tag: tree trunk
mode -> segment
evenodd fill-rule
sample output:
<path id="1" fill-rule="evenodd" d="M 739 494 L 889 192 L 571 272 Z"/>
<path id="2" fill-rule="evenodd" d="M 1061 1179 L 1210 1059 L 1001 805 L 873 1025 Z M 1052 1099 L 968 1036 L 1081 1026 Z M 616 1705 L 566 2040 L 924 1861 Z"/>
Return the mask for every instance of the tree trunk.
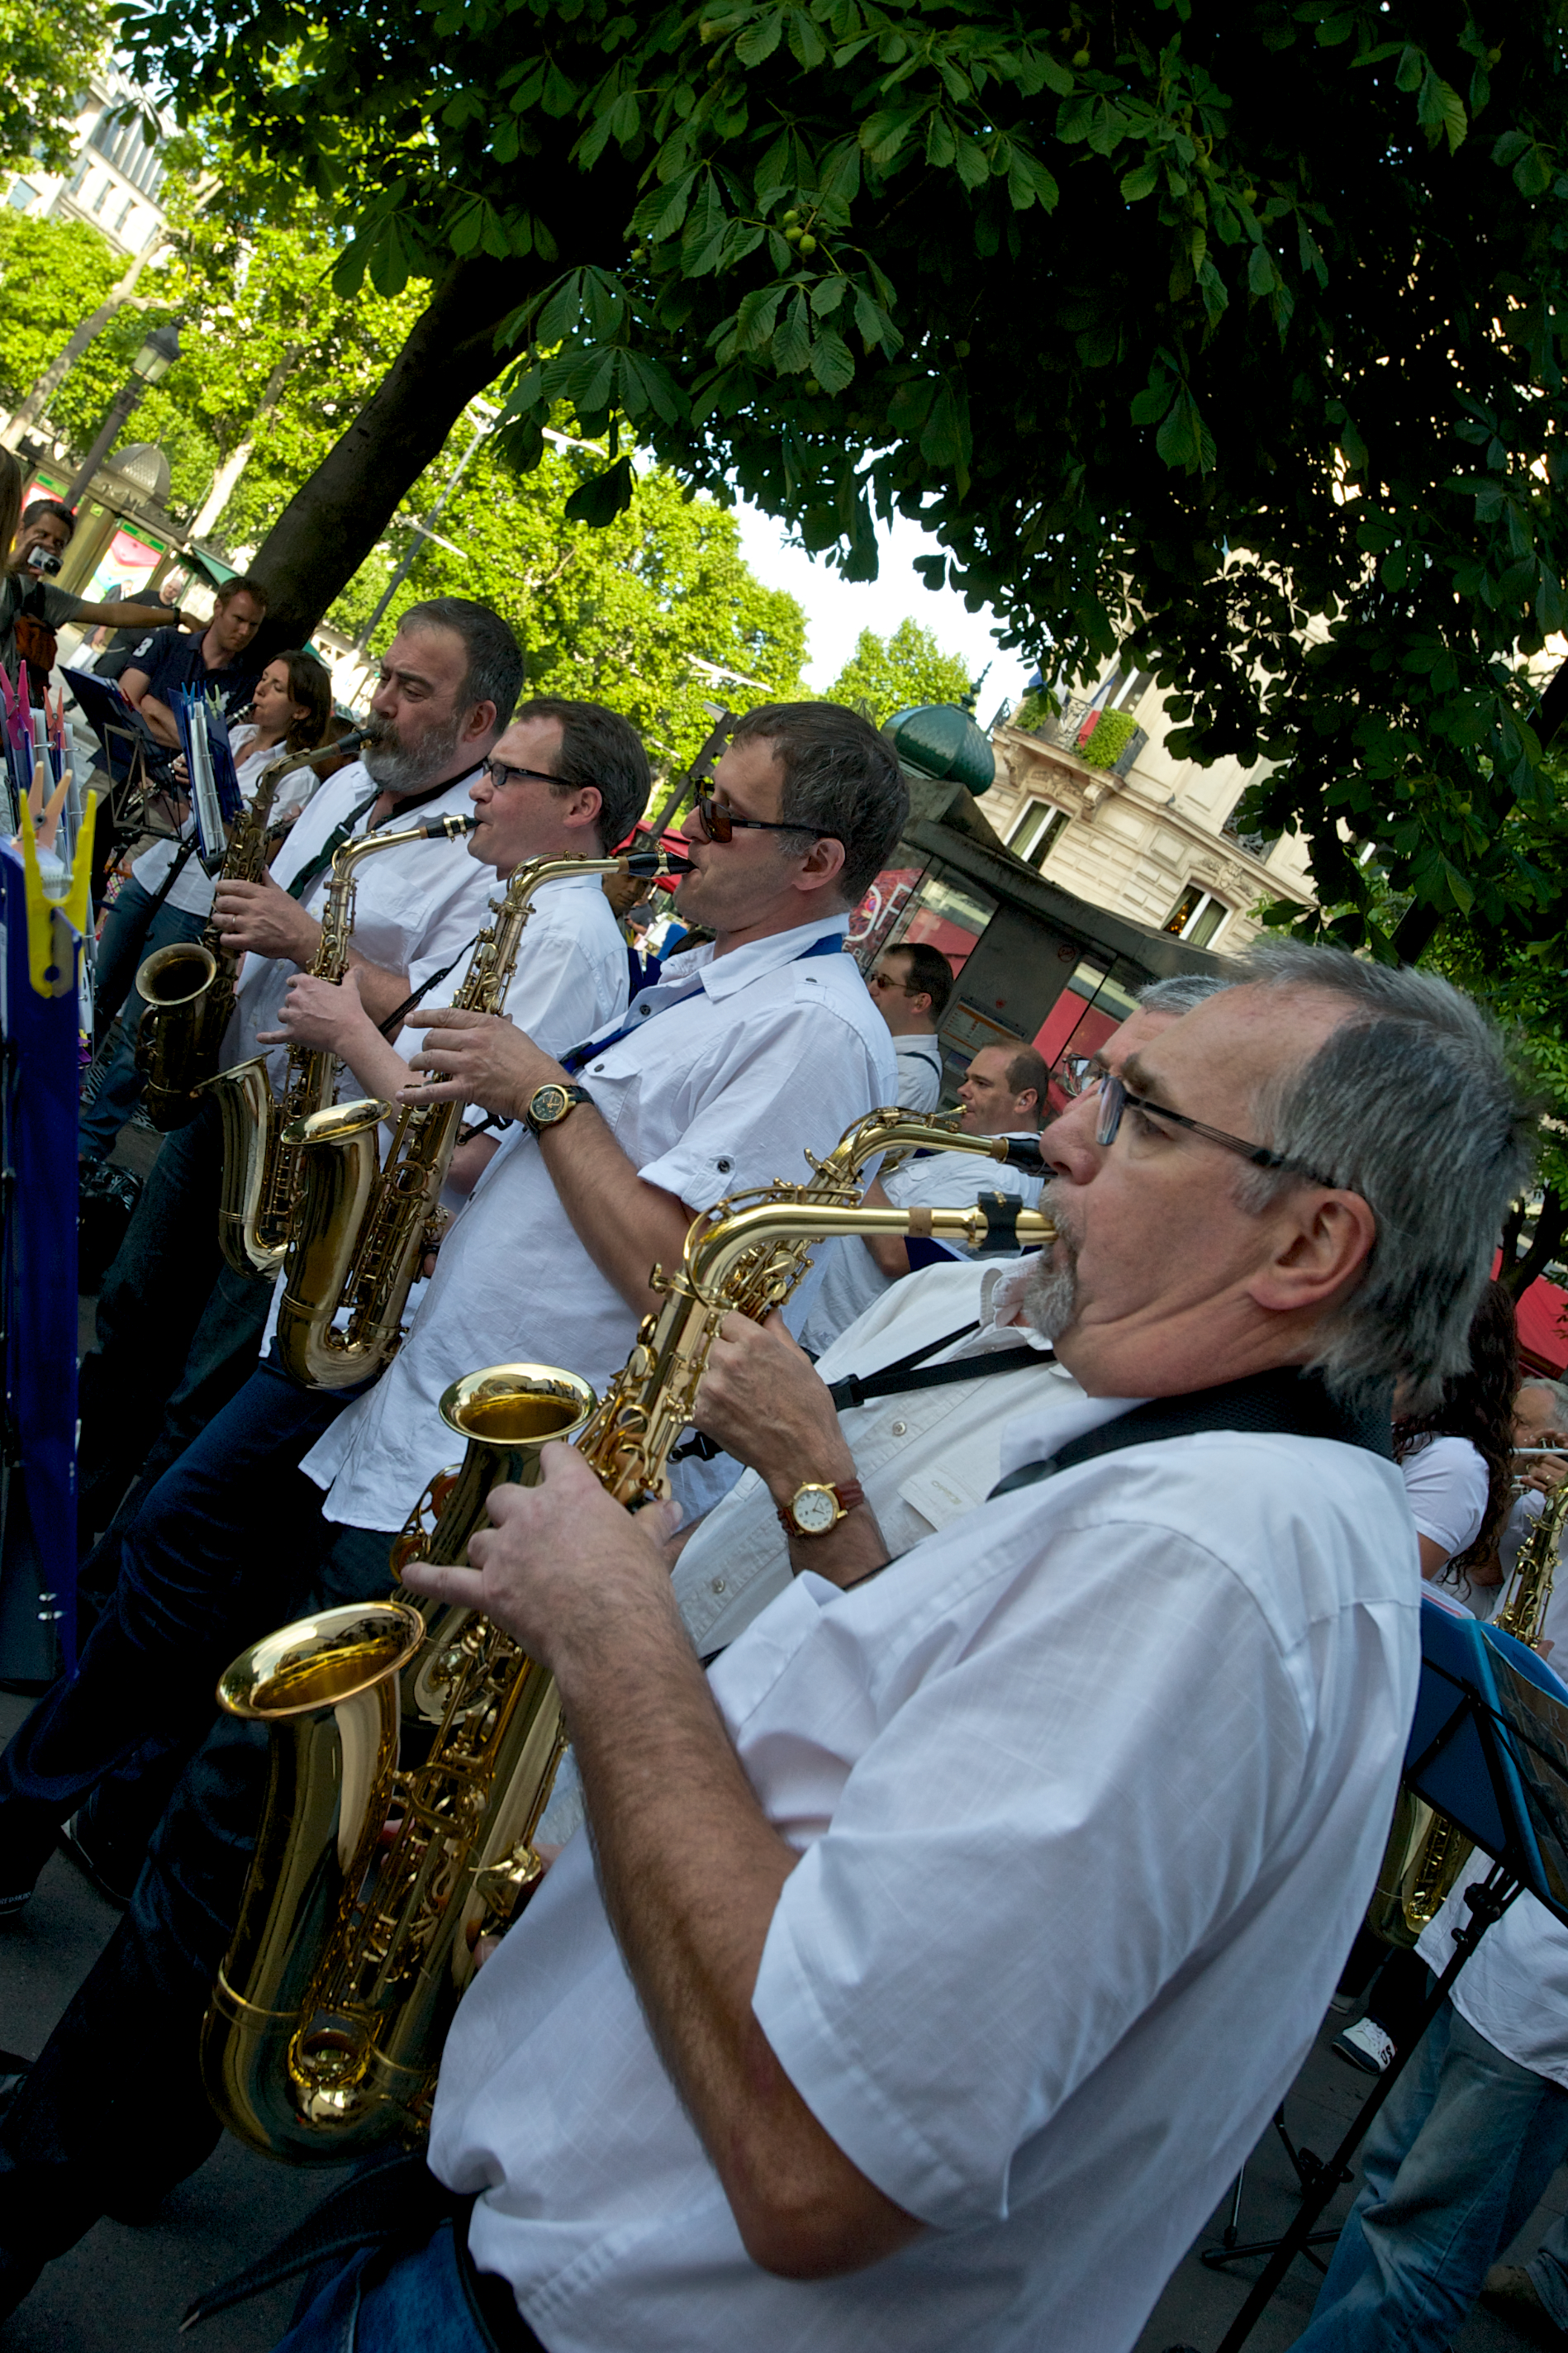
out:
<path id="1" fill-rule="evenodd" d="M 1545 1187 L 1531 1244 L 1522 1258 L 1512 1261 L 1507 1250 L 1498 1275 L 1502 1286 L 1516 1302 L 1558 1252 L 1568 1223 L 1568 1208 L 1554 1186 Z"/>
<path id="2" fill-rule="evenodd" d="M 560 264 L 481 259 L 460 261 L 437 283 L 392 367 L 363 411 L 291 500 L 261 545 L 249 569 L 268 586 L 270 603 L 261 650 L 301 643 L 374 548 L 399 503 L 440 450 L 465 407 L 509 363 L 510 353 L 497 350 L 496 332 L 503 320 L 532 292 L 560 275 Z"/>
<path id="3" fill-rule="evenodd" d="M 205 500 L 189 525 L 188 537 L 200 539 L 216 524 L 254 450 L 257 436 L 275 411 L 290 370 L 299 354 L 300 346 L 290 344 L 270 375 L 259 405 L 239 443 L 218 468 Z"/>
<path id="4" fill-rule="evenodd" d="M 13 445 L 45 412 L 50 400 L 78 359 L 131 299 L 141 273 L 163 248 L 152 241 L 132 260 L 126 272 L 110 290 L 103 301 L 78 326 L 62 351 L 33 385 L 5 428 Z M 148 307 L 142 301 L 136 307 Z"/>

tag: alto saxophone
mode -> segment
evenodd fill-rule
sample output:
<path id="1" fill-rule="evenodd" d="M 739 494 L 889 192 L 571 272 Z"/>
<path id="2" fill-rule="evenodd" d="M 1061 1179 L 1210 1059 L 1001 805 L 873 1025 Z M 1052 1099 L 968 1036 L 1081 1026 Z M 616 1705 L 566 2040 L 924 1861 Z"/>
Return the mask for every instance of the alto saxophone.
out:
<path id="1" fill-rule="evenodd" d="M 300 1179 L 299 1152 L 286 1133 L 294 1124 L 328 1106 L 335 1091 L 339 1064 L 331 1051 L 291 1046 L 281 1095 L 274 1094 L 264 1055 L 248 1059 L 206 1082 L 218 1103 L 223 1132 L 223 1172 L 219 1215 L 219 1243 L 227 1263 L 240 1273 L 274 1273 L 285 1255 Z M 443 815 L 396 830 L 363 835 L 342 845 L 333 857 L 321 918 L 319 950 L 309 969 L 311 976 L 341 984 L 349 965 L 358 867 L 366 858 L 416 841 L 434 838 L 458 839 L 474 830 L 473 816 Z"/>
<path id="2" fill-rule="evenodd" d="M 217 1072 L 223 1041 L 234 1008 L 238 953 L 227 947 L 215 920 L 209 919 L 198 942 L 174 943 L 153 952 L 139 967 L 134 987 L 147 1007 L 138 1032 L 135 1060 L 146 1081 L 142 1102 L 154 1126 L 164 1133 L 188 1125 L 201 1107 L 200 1091 Z M 357 733 L 305 754 L 285 750 L 263 770 L 250 802 L 238 817 L 217 879 L 219 882 L 257 882 L 265 871 L 271 808 L 283 775 L 330 754 L 339 757 L 361 740 Z"/>
<path id="3" fill-rule="evenodd" d="M 1474 1848 L 1454 1822 L 1409 1792 L 1402 1789 L 1368 1917 L 1368 1926 L 1387 1943 L 1411 1949 L 1441 1909 Z M 1568 1514 L 1567 1482 L 1552 1493 L 1520 1549 L 1505 1596 L 1490 1623 L 1532 1648 L 1540 1641 L 1552 1593 L 1561 1535 Z"/>
<path id="4" fill-rule="evenodd" d="M 299 1621 L 242 1653 L 221 1680 L 218 1697 L 228 1712 L 269 1725 L 274 1757 L 268 1805 L 237 1932 L 203 2026 L 203 2067 L 209 2095 L 227 2127 L 259 2152 L 299 2163 L 336 2162 L 426 2130 L 444 2033 L 474 1968 L 473 1941 L 487 1926 L 504 1926 L 542 1866 L 531 1843 L 564 1745 L 552 1678 L 492 1622 L 471 1611 L 387 1600 Z M 807 1270 L 811 1244 L 835 1235 L 921 1232 L 973 1245 L 1050 1240 L 1051 1219 L 998 1197 L 973 1208 L 866 1208 L 811 1198 L 810 1187 L 780 1186 L 774 1198 L 719 1206 L 689 1229 L 679 1270 L 652 1277 L 662 1298 L 601 1406 L 574 1377 L 532 1366 L 493 1367 L 449 1388 L 441 1410 L 469 1444 L 462 1467 L 434 1481 L 393 1551 L 396 1567 L 414 1557 L 461 1561 L 498 1472 L 497 1442 L 534 1450 L 519 1475 L 536 1478 L 538 1446 L 552 1435 L 574 1439 L 608 1493 L 630 1508 L 668 1493 L 666 1465 L 725 1316 L 740 1306 L 755 1314 L 784 1300 Z M 874 1115 L 915 1144 L 952 1144 L 952 1132 L 890 1112 Z M 398 1769 L 404 1718 L 427 1745 L 421 1763 Z"/>
<path id="5" fill-rule="evenodd" d="M 465 1106 L 451 1102 L 401 1109 L 384 1166 L 377 1168 L 378 1130 L 393 1111 L 385 1102 L 365 1098 L 295 1117 L 283 1130 L 283 1145 L 299 1165 L 299 1192 L 285 1257 L 286 1277 L 276 1334 L 281 1362 L 300 1386 L 332 1389 L 363 1382 L 384 1369 L 401 1343 L 403 1311 L 423 1257 L 438 1238 L 439 1198 L 458 1140 Z M 627 874 L 654 878 L 690 871 L 689 862 L 660 851 L 599 860 L 534 860 L 517 867 L 479 935 L 454 1003 L 458 1009 L 501 1013 L 534 897 L 546 883 L 568 875 Z"/>

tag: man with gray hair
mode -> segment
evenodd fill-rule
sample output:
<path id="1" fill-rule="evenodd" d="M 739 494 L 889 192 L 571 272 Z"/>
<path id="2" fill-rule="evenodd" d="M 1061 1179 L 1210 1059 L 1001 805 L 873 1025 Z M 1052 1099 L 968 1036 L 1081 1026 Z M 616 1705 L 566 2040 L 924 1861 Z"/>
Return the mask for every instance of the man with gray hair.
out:
<path id="1" fill-rule="evenodd" d="M 835 1451 L 773 1466 L 812 1561 L 704 1674 L 671 1596 L 658 1513 L 619 1512 L 571 1449 L 547 1449 L 538 1487 L 497 1491 L 466 1569 L 410 1566 L 417 1591 L 484 1609 L 556 1676 L 590 1819 L 465 1999 L 447 2043 L 429 2149 L 437 2179 L 472 2208 L 339 2275 L 286 2340 L 289 2353 L 335 2344 L 353 2307 L 361 2353 L 401 2344 L 408 2313 L 440 2311 L 462 2346 L 466 2264 L 532 2345 L 678 2348 L 994 2353 L 1026 2341 L 1073 2353 L 1131 2348 L 1171 2270 L 1300 2066 L 1375 1876 L 1417 1683 L 1420 1572 L 1404 1488 L 1389 1456 L 1393 1382 L 1421 1397 L 1459 1366 L 1501 1219 L 1527 1169 L 1524 1118 L 1499 1043 L 1476 1008 L 1440 980 L 1368 966 L 1336 950 L 1275 947 L 1142 1044 L 1051 1127 L 1053 1242 L 1022 1275 L 1019 1304 L 1085 1393 L 1009 1422 L 992 1496 L 898 1559 Z"/>

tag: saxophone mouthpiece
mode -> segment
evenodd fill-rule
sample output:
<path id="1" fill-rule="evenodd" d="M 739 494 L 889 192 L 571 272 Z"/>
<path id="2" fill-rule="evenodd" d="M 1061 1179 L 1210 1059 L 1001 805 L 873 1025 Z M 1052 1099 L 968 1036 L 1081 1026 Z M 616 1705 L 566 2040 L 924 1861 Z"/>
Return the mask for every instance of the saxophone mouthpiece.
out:
<path id="1" fill-rule="evenodd" d="M 448 815 L 434 818 L 411 829 L 427 838 L 446 838 L 455 839 L 474 832 L 479 821 L 474 814 Z"/>
<path id="2" fill-rule="evenodd" d="M 998 1159 L 1014 1167 L 1037 1175 L 1049 1173 L 1041 1148 L 1037 1143 L 1023 1139 L 1010 1138 L 1005 1139 L 997 1138 L 998 1143 L 1005 1143 L 1006 1148 L 995 1155 Z"/>
<path id="3" fill-rule="evenodd" d="M 374 741 L 374 732 L 368 727 L 353 730 L 342 736 L 323 744 L 304 756 L 308 763 L 329 756 L 344 757 L 355 754 L 365 743 Z"/>
<path id="4" fill-rule="evenodd" d="M 622 860 L 623 869 L 628 875 L 643 879 L 658 880 L 668 877 L 677 879 L 696 871 L 693 861 L 675 854 L 661 850 L 628 853 Z"/>

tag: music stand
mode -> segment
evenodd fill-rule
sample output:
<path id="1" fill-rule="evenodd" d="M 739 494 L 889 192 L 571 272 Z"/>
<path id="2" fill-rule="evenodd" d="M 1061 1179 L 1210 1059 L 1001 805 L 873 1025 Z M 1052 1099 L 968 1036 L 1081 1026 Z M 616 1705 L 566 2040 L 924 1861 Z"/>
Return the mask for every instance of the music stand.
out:
<path id="1" fill-rule="evenodd" d="M 168 787 L 153 777 L 149 765 L 166 766 L 174 754 L 153 736 L 140 714 L 126 702 L 117 683 L 67 667 L 61 673 L 71 688 L 73 698 L 95 736 L 110 786 L 107 812 L 115 842 L 135 839 L 144 834 L 174 841 L 183 839 L 176 825 L 153 820 L 148 804 Z"/>
<path id="2" fill-rule="evenodd" d="M 1465 1890 L 1470 1917 L 1456 1935 L 1452 1957 L 1430 1992 L 1413 2038 L 1373 2086 L 1341 2143 L 1307 2187 L 1301 2207 L 1215 2352 L 1239 2353 L 1296 2255 L 1326 2236 L 1314 2229 L 1342 2179 L 1350 2179 L 1349 2163 L 1481 1937 L 1521 1892 L 1528 1892 L 1568 1926 L 1568 1689 L 1536 1653 L 1511 1637 L 1424 1597 L 1421 1610 L 1422 1677 L 1402 1776 L 1405 1786 L 1452 1821 L 1494 1865 L 1485 1880 Z"/>

